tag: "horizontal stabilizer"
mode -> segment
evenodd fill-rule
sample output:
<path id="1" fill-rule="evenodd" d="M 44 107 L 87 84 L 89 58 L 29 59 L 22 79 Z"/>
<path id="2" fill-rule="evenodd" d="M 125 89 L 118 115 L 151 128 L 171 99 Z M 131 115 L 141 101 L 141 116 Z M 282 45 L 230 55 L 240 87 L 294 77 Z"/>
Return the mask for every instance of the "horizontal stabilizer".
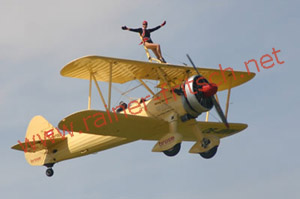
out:
<path id="1" fill-rule="evenodd" d="M 55 144 L 56 144 L 68 138 L 62 139 L 64 138 L 57 138 L 57 139 L 41 141 L 40 140 L 32 141 L 19 142 L 19 143 L 11 147 L 13 149 L 22 151 L 27 152 L 34 152 L 40 150 L 41 150 L 49 148 Z"/>

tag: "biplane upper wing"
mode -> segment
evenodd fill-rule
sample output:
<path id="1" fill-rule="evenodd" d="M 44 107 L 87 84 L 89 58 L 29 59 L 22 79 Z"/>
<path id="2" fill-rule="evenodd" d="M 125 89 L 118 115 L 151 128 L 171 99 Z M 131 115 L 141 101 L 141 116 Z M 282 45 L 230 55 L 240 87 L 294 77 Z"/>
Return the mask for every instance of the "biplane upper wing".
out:
<path id="1" fill-rule="evenodd" d="M 163 64 L 131 60 L 98 56 L 87 56 L 75 60 L 67 64 L 60 72 L 62 76 L 83 79 L 90 79 L 92 73 L 98 81 L 108 82 L 111 76 L 113 83 L 123 83 L 137 79 L 160 80 L 160 84 L 167 83 L 171 86 L 175 86 L 181 84 L 182 81 L 193 75 L 196 75 L 196 71 L 192 67 L 188 67 L 168 64 Z M 210 82 L 218 84 L 218 89 L 219 91 L 238 86 L 248 81 L 254 77 L 256 73 L 251 73 L 236 71 L 233 73 L 230 71 L 221 71 L 216 69 L 198 68 L 199 72 Z M 229 81 L 231 76 L 232 75 L 233 81 Z"/>
<path id="2" fill-rule="evenodd" d="M 153 118 L 133 115 L 118 114 L 110 112 L 95 110 L 84 110 L 70 115 L 65 118 L 59 123 L 58 127 L 63 130 L 67 129 L 73 131 L 92 134 L 101 135 L 120 137 L 136 140 L 140 139 L 145 140 L 159 140 L 163 136 L 169 132 L 169 124 L 167 122 Z M 230 128 L 227 128 L 223 123 L 213 122 L 199 122 L 191 119 L 190 121 L 178 123 L 178 131 L 183 137 L 183 141 L 197 141 L 192 129 L 194 125 L 198 125 L 204 134 L 210 134 L 215 135 L 221 138 L 229 136 L 239 132 L 247 128 L 247 124 L 231 123 L 229 124 Z"/>

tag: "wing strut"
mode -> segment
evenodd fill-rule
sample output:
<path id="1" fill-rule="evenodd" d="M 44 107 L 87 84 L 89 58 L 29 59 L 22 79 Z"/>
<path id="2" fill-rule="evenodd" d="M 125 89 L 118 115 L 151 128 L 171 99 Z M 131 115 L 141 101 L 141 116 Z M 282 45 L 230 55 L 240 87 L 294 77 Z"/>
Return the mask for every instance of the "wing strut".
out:
<path id="1" fill-rule="evenodd" d="M 105 107 L 106 110 L 107 108 L 107 104 L 106 106 L 105 100 L 102 93 L 97 81 L 93 73 L 92 75 L 93 79 L 96 86 L 99 94 L 101 98 L 102 102 Z"/>
<path id="2" fill-rule="evenodd" d="M 208 122 L 209 116 L 209 111 L 207 111 L 206 114 L 206 120 L 204 121 Z"/>
<path id="3" fill-rule="evenodd" d="M 88 105 L 88 110 L 92 109 L 91 108 L 91 100 L 92 86 L 92 72 L 90 72 L 90 77 L 89 86 L 89 90 Z"/>
<path id="4" fill-rule="evenodd" d="M 154 92 L 146 85 L 148 84 L 145 84 L 143 80 L 139 79 L 138 79 L 143 86 L 154 96 L 156 96 Z"/>
<path id="5" fill-rule="evenodd" d="M 108 101 L 108 109 L 110 112 L 111 104 L 111 95 L 112 81 L 112 68 L 113 64 L 111 63 L 110 62 L 109 75 L 109 86 Z"/>

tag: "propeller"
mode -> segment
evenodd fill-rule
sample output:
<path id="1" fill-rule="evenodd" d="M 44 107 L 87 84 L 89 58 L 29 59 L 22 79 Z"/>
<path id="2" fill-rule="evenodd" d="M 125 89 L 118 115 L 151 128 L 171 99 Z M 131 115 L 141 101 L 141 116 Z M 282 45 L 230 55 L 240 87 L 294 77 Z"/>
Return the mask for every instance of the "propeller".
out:
<path id="1" fill-rule="evenodd" d="M 220 105 L 215 98 L 213 94 L 212 96 L 210 96 L 215 107 L 218 114 L 222 121 L 225 125 L 228 129 L 229 127 L 229 125 L 225 116 L 222 110 Z M 188 54 L 186 54 L 187 57 L 192 65 L 199 76 L 202 76 L 197 69 L 195 65 L 192 60 Z"/>

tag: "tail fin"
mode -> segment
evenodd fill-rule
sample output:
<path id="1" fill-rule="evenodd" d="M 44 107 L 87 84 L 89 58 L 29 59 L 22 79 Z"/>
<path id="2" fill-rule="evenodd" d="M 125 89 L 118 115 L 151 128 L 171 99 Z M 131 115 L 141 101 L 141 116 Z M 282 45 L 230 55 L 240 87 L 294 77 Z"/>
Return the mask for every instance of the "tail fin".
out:
<path id="1" fill-rule="evenodd" d="M 18 141 L 19 144 L 13 146 L 12 149 L 20 150 L 25 152 L 25 158 L 30 165 L 43 165 L 50 162 L 47 159 L 48 151 L 51 147 L 64 140 L 65 138 L 58 130 L 47 121 L 44 117 L 40 116 L 33 117 L 28 126 L 25 139 L 25 142 Z"/>

